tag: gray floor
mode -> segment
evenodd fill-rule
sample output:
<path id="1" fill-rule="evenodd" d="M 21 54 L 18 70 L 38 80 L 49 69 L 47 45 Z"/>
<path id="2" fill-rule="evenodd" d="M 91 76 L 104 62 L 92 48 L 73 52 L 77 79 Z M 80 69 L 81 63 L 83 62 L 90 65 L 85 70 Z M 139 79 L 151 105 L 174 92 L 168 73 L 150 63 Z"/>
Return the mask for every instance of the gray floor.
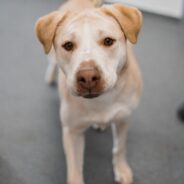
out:
<path id="1" fill-rule="evenodd" d="M 0 177 L 0 184 L 65 184 L 65 176 L 66 172 L 64 156 L 61 140 L 59 113 L 59 101 L 56 87 L 48 87 L 43 80 L 44 73 L 46 68 L 47 62 L 40 45 L 36 39 L 34 33 L 34 23 L 38 17 L 56 8 L 59 4 L 59 0 L 39 0 L 33 1 L 27 0 L 1 1 L 0 2 L 0 54 L 1 58 L 0 65 Z M 148 14 L 144 14 L 144 25 L 139 43 L 136 47 L 136 52 L 140 62 L 144 78 L 144 91 L 141 103 L 138 109 L 130 119 L 131 126 L 128 138 L 128 159 L 135 175 L 135 184 L 184 184 L 184 125 L 178 121 L 175 112 L 178 106 L 184 99 L 184 23 L 176 20 Z M 113 184 L 113 176 L 111 162 L 111 148 L 112 144 L 110 128 L 103 133 L 99 133 L 89 130 L 86 135 L 87 139 L 85 162 L 85 179 L 87 184 Z"/>

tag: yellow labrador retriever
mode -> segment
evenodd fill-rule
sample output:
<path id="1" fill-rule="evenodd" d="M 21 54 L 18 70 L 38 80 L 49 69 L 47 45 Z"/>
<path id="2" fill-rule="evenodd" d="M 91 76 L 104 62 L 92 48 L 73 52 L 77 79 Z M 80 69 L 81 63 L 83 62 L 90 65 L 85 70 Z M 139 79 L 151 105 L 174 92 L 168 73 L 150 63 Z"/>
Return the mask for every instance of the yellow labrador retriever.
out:
<path id="1" fill-rule="evenodd" d="M 46 79 L 48 83 L 52 83 L 56 78 L 56 65 L 59 69 L 58 83 L 59 87 L 59 93 L 62 100 L 60 112 L 61 120 L 63 128 L 63 141 L 67 164 L 67 184 L 84 184 L 83 173 L 84 131 L 91 126 L 105 127 L 112 124 L 114 144 L 113 153 L 113 166 L 115 177 L 115 181 L 121 184 L 131 184 L 133 181 L 133 174 L 126 160 L 125 153 L 125 143 L 127 127 L 125 119 L 137 105 L 141 94 L 142 82 L 140 71 L 133 54 L 132 45 L 137 42 L 137 38 L 141 27 L 142 19 L 141 13 L 137 9 L 119 4 L 109 5 L 104 5 L 100 7 L 95 7 L 93 2 L 89 0 L 71 0 L 66 3 L 58 10 L 40 18 L 36 24 L 36 30 L 37 36 L 42 44 L 46 54 L 48 54 L 50 63 L 46 75 Z"/>

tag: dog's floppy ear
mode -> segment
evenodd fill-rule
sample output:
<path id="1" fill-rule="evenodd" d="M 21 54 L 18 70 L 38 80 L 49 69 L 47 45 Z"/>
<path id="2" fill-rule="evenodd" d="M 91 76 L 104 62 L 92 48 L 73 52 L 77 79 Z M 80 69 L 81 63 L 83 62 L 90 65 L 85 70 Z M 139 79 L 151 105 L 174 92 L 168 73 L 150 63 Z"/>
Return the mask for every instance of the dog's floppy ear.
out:
<path id="1" fill-rule="evenodd" d="M 65 15 L 60 13 L 59 11 L 55 11 L 38 19 L 37 23 L 36 21 L 35 29 L 37 36 L 39 40 L 42 44 L 44 48 L 45 53 L 48 54 L 52 46 L 53 41 L 56 31 L 58 25 L 65 17 Z"/>
<path id="2" fill-rule="evenodd" d="M 141 28 L 142 22 L 142 16 L 141 12 L 137 9 L 132 7 L 126 6 L 119 4 L 115 4 L 113 5 L 105 5 L 102 7 L 102 11 L 106 14 L 113 17 L 119 24 L 122 30 L 127 38 L 131 43 L 135 43 L 137 42 L 138 34 Z"/>

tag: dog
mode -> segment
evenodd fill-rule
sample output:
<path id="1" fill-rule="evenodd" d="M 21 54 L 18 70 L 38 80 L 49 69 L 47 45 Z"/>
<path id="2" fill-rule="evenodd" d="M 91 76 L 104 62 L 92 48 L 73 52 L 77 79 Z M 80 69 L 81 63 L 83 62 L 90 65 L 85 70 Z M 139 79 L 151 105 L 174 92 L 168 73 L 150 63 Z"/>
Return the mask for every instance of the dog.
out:
<path id="1" fill-rule="evenodd" d="M 111 125 L 113 134 L 113 168 L 115 177 L 115 181 L 121 184 L 131 184 L 133 181 L 133 174 L 126 160 L 125 151 L 126 135 L 128 126 L 126 119 L 137 106 L 141 95 L 142 87 L 142 79 L 140 69 L 133 53 L 133 45 L 137 42 L 139 31 L 140 33 L 142 22 L 142 14 L 138 9 L 120 4 L 95 6 L 94 2 L 87 0 L 70 0 L 64 4 L 57 10 L 46 15 L 38 19 L 35 28 L 36 33 L 39 40 L 43 46 L 43 48 L 49 59 L 49 65 L 46 74 L 46 81 L 50 84 L 55 82 L 57 74 L 57 67 L 59 71 L 58 78 L 59 93 L 61 100 L 60 116 L 62 124 L 63 138 L 63 142 L 66 159 L 67 169 L 67 184 L 84 184 L 83 171 L 84 134 L 85 130 L 92 126 L 104 128 Z M 96 4 L 100 4 L 99 0 Z"/>

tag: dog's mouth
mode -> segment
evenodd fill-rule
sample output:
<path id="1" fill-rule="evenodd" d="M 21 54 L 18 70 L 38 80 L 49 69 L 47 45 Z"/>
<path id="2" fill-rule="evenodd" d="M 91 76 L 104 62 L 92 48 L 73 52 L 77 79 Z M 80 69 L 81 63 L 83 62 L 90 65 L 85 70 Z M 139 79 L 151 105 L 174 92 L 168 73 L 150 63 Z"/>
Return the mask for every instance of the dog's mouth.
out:
<path id="1" fill-rule="evenodd" d="M 100 94 L 96 94 L 91 93 L 83 95 L 82 96 L 82 97 L 90 99 L 96 98 L 100 96 Z"/>
<path id="2" fill-rule="evenodd" d="M 92 91 L 82 93 L 82 92 L 71 90 L 71 93 L 73 96 L 80 97 L 88 99 L 91 99 L 96 98 L 103 94 L 103 92 L 90 92 Z"/>
<path id="3" fill-rule="evenodd" d="M 93 99 L 98 97 L 103 94 L 99 92 L 99 93 L 90 92 L 86 93 L 75 92 L 71 93 L 75 96 L 76 96 L 88 99 Z"/>

